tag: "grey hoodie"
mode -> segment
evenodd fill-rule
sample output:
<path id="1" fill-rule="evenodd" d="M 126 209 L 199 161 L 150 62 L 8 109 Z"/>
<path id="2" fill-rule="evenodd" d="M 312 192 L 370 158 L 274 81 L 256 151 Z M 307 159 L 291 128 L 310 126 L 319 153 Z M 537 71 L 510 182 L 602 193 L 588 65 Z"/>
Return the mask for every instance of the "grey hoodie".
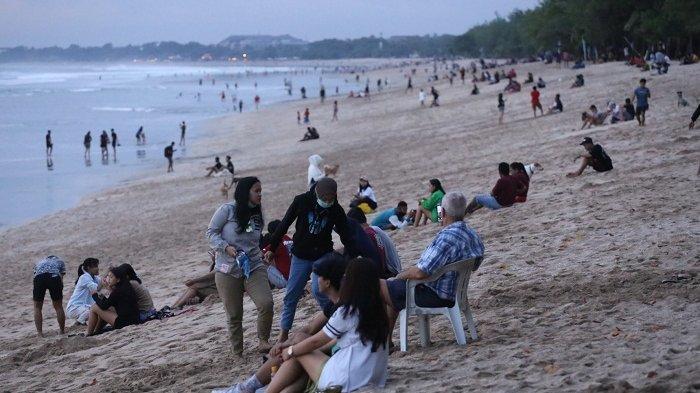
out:
<path id="1" fill-rule="evenodd" d="M 232 202 L 221 205 L 214 214 L 206 231 L 206 235 L 209 240 L 210 246 L 216 251 L 215 266 L 215 271 L 220 272 L 224 272 L 227 265 L 231 268 L 229 274 L 235 277 L 241 277 L 243 273 L 237 264 L 235 258 L 231 257 L 225 252 L 225 248 L 230 245 L 237 250 L 242 250 L 247 254 L 250 259 L 250 264 L 251 272 L 259 268 L 265 267 L 262 257 L 262 253 L 259 247 L 259 242 L 263 225 L 262 217 L 259 215 L 253 215 L 250 219 L 248 227 L 241 233 L 237 233 L 238 225 L 235 216 L 236 205 Z"/>

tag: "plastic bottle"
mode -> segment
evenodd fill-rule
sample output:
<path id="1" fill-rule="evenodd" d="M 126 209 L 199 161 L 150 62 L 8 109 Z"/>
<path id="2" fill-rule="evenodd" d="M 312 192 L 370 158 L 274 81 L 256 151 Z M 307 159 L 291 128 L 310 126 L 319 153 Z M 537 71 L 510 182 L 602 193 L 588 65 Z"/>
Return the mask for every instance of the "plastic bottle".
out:
<path id="1" fill-rule="evenodd" d="M 245 278 L 249 278 L 250 274 L 250 259 L 247 255 L 243 250 L 238 250 L 238 252 L 236 256 L 236 261 L 238 265 L 238 266 L 242 271 L 245 277 Z"/>

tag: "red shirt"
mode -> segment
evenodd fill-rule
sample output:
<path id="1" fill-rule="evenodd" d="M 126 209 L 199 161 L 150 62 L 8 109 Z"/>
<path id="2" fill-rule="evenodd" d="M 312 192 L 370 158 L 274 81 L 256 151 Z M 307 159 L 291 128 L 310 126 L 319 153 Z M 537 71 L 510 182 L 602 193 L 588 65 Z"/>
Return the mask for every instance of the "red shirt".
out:
<path id="1" fill-rule="evenodd" d="M 287 242 L 293 240 L 285 234 L 282 239 L 277 248 L 274 252 L 275 264 L 276 268 L 281 272 L 285 279 L 289 278 L 290 267 L 291 263 L 291 257 L 285 244 Z M 263 248 L 263 253 L 268 252 L 270 247 L 269 245 Z"/>
<path id="2" fill-rule="evenodd" d="M 519 180 L 512 176 L 509 175 L 500 177 L 493 189 L 491 193 L 499 204 L 504 207 L 512 206 L 515 201 L 515 197 L 522 188 Z"/>
<path id="3" fill-rule="evenodd" d="M 530 179 L 527 175 L 521 172 L 519 172 L 512 176 L 519 181 L 521 188 L 522 189 L 518 190 L 515 198 L 515 202 L 522 203 L 526 201 L 529 188 L 529 183 Z"/>
<path id="4" fill-rule="evenodd" d="M 540 95 L 539 91 L 535 90 L 534 90 L 532 91 L 531 92 L 531 102 L 534 104 L 539 103 L 539 99 Z"/>

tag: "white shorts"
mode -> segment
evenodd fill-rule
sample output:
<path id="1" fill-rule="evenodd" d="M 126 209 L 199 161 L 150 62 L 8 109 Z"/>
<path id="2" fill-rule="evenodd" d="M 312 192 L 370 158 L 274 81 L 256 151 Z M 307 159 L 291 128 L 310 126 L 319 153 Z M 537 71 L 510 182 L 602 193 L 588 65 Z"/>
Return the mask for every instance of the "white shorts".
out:
<path id="1" fill-rule="evenodd" d="M 91 306 L 83 305 L 80 306 L 68 308 L 66 313 L 69 318 L 76 319 L 77 322 L 81 324 L 86 324 L 90 313 Z"/>

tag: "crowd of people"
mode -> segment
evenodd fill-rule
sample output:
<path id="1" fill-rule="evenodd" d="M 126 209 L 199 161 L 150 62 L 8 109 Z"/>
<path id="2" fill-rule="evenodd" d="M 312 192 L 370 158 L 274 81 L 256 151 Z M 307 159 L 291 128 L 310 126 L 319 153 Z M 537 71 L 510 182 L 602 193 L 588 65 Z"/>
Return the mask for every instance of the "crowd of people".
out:
<path id="1" fill-rule="evenodd" d="M 498 166 L 498 178 L 490 193 L 477 194 L 470 200 L 460 191 L 446 191 L 439 178 L 429 179 L 424 197 L 410 210 L 407 202 L 401 200 L 393 207 L 380 209 L 376 191 L 366 176 L 361 176 L 346 213 L 338 198 L 338 185 L 332 177 L 339 167 L 326 165 L 318 154 L 308 158 L 307 191 L 293 197 L 282 219 L 268 222 L 266 234 L 261 180 L 252 176 L 235 179 L 233 201 L 222 204 L 211 217 L 206 233 L 212 262 L 207 272 L 185 282 L 186 289 L 167 310 L 178 309 L 218 295 L 225 311 L 232 353 L 241 356 L 246 348 L 243 332 L 244 299 L 247 294 L 256 306 L 257 352 L 268 355 L 253 375 L 219 392 L 254 392 L 264 387 L 269 392 L 336 387 L 345 393 L 367 386 L 383 387 L 386 383 L 392 334 L 398 313 L 406 307 L 406 291 L 408 280 L 424 280 L 447 264 L 484 256 L 484 246 L 479 234 L 464 220 L 482 208 L 497 210 L 527 202 L 532 176 L 543 169 L 539 163 L 501 162 Z M 65 316 L 86 327 L 86 336 L 103 333 L 107 325 L 114 329 L 144 323 L 158 315 L 151 296 L 131 265 L 110 266 L 105 276 L 99 276 L 99 260 L 87 257 L 78 268 L 78 277 L 64 314 L 62 303 L 63 277 L 66 273 L 65 263 L 59 257 L 50 256 L 37 263 L 34 272 L 34 318 L 38 334 L 42 336 L 42 308 L 45 292 L 49 291 L 61 333 L 65 332 Z M 636 119 L 644 127 L 651 94 L 642 78 L 639 85 L 621 108 L 611 101 L 603 112 L 593 105 L 581 116 L 585 127 L 600 125 L 610 116 L 613 122 Z M 425 225 L 429 222 L 440 225 L 441 229 L 426 247 L 415 265 L 404 270 L 392 239 L 386 232 Z M 457 273 L 449 272 L 433 281 L 415 287 L 415 303 L 421 307 L 452 307 L 455 303 Z M 584 149 L 578 170 L 568 173 L 568 177 L 580 176 L 589 166 L 598 173 L 613 170 L 612 161 L 601 145 L 586 136 L 580 144 Z M 299 304 L 308 283 L 318 309 L 303 327 L 294 329 Z M 530 103 L 535 117 L 545 115 L 538 90 L 546 87 L 544 80 L 529 73 L 523 84 L 532 84 Z M 279 335 L 273 343 L 270 337 L 274 321 L 273 294 L 274 290 L 285 290 L 279 323 Z M 227 155 L 225 167 L 216 156 L 213 166 L 207 168 L 207 177 L 227 171 L 234 174 L 231 158 Z M 474 75 L 473 90 L 478 94 L 477 81 L 498 83 L 502 75 L 483 71 L 481 80 Z M 557 93 L 547 113 L 563 112 L 564 107 Z M 498 93 L 499 124 L 503 122 L 505 98 Z M 175 141 L 164 150 L 171 171 Z M 439 92 L 431 85 L 432 106 L 438 106 Z M 515 70 L 509 70 L 502 78 L 517 83 Z M 700 113 L 700 105 L 691 118 L 689 128 L 693 128 Z M 310 124 L 310 110 L 306 108 L 303 115 L 303 124 Z M 186 126 L 182 121 L 180 146 L 184 146 Z M 420 105 L 425 105 L 426 93 L 421 88 L 419 95 Z M 333 232 L 337 233 L 342 247 L 334 245 Z M 335 100 L 332 119 L 337 121 L 337 104 Z M 292 237 L 286 235 L 292 224 L 296 227 Z M 318 135 L 314 127 L 308 126 L 307 132 Z M 407 91 L 414 87 L 409 76 Z M 301 113 L 297 111 L 297 122 L 302 123 Z M 464 84 L 464 71 L 459 71 Z"/>

